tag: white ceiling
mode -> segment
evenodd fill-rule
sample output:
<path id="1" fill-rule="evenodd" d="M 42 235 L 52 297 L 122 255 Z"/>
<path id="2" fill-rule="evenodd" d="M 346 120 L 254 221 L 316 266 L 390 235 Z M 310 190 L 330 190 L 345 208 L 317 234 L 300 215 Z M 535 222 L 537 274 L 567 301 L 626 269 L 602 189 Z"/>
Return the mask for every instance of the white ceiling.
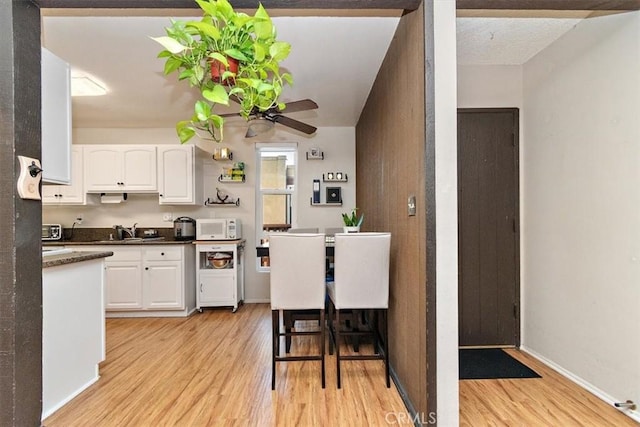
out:
<path id="1" fill-rule="evenodd" d="M 108 95 L 99 97 L 74 97 L 73 102 L 73 127 L 173 127 L 177 121 L 191 117 L 195 94 L 185 82 L 178 82 L 175 74 L 164 76 L 162 72 L 164 61 L 155 57 L 162 47 L 148 37 L 164 35 L 164 28 L 170 24 L 168 16 L 50 16 L 44 14 L 42 31 L 43 45 L 76 68 L 94 76 L 108 88 Z M 329 126 L 355 126 L 399 21 L 398 15 L 382 17 L 360 16 L 337 17 L 317 16 L 273 17 L 280 38 L 292 44 L 291 55 L 281 64 L 294 76 L 294 86 L 286 88 L 282 99 L 286 102 L 309 98 L 317 102 L 319 110 L 289 114 L 294 118 L 318 127 Z M 574 17 L 562 19 L 522 18 L 458 18 L 458 64 L 522 64 L 574 26 L 580 20 Z M 226 121 L 230 125 L 245 126 L 241 118 Z"/>
<path id="2" fill-rule="evenodd" d="M 486 18 L 462 17 L 457 19 L 457 53 L 459 65 L 486 65 L 490 64 L 509 65 L 522 65 L 575 26 L 582 19 L 576 18 L 508 18 L 492 17 Z"/>

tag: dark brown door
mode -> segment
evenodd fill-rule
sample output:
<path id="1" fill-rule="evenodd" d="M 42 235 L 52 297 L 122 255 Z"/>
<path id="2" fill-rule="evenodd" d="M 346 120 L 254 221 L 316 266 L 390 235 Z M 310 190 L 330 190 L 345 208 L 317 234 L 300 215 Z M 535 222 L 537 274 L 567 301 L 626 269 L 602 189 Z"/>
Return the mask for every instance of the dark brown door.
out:
<path id="1" fill-rule="evenodd" d="M 464 346 L 519 346 L 519 258 L 518 217 L 518 109 L 458 109 L 458 221 L 459 275 L 459 345 Z"/>

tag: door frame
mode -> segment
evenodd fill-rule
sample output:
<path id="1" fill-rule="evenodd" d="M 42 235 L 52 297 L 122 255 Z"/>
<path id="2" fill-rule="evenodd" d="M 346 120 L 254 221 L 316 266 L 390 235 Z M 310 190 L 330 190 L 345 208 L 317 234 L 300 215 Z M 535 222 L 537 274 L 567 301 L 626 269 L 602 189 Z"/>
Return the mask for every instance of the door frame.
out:
<path id="1" fill-rule="evenodd" d="M 514 167 L 516 172 L 513 178 L 515 182 L 513 183 L 516 190 L 515 201 L 515 210 L 516 214 L 514 218 L 515 260 L 514 258 L 515 268 L 515 303 L 514 310 L 515 324 L 514 339 L 516 348 L 520 348 L 521 342 L 522 325 L 521 322 L 521 308 L 522 304 L 521 297 L 521 261 L 520 228 L 521 219 L 520 198 L 521 189 L 520 184 L 520 109 L 516 107 L 500 107 L 476 108 L 457 108 L 457 113 L 513 113 L 514 119 L 513 127 L 514 129 L 513 137 L 514 151 L 513 155 Z M 461 310 L 460 305 L 457 309 Z"/>

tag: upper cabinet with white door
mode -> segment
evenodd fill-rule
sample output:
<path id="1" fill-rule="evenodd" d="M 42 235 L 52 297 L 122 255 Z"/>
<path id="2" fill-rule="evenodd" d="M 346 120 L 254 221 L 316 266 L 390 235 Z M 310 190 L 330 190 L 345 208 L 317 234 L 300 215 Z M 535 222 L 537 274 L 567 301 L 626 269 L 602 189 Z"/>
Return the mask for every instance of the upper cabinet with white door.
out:
<path id="1" fill-rule="evenodd" d="M 41 118 L 42 144 L 42 165 L 43 171 L 42 176 L 43 182 L 58 184 L 69 184 L 71 180 L 71 140 L 72 136 L 71 92 L 70 68 L 69 64 L 46 49 L 42 47 L 41 56 L 41 78 L 42 84 L 41 88 L 42 104 Z"/>
<path id="2" fill-rule="evenodd" d="M 71 172 L 72 170 L 70 185 L 42 185 L 42 203 L 45 205 L 83 205 L 87 204 L 87 196 L 84 190 L 83 179 L 83 146 L 79 145 L 72 145 Z"/>
<path id="3" fill-rule="evenodd" d="M 85 190 L 90 193 L 103 192 L 157 192 L 157 179 L 156 146 L 150 145 L 86 145 L 84 149 L 84 172 Z"/>
<path id="4" fill-rule="evenodd" d="M 158 182 L 159 204 L 180 205 L 180 204 L 191 205 L 203 203 L 201 168 L 201 160 L 202 150 L 193 145 L 159 145 L 157 148 L 158 170 Z"/>

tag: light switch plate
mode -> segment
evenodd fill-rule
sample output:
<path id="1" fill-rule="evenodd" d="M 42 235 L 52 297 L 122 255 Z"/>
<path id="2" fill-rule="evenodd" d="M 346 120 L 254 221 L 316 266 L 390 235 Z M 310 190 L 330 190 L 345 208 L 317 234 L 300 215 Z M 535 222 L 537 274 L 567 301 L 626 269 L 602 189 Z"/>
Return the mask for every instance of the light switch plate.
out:
<path id="1" fill-rule="evenodd" d="M 40 160 L 23 156 L 18 156 L 18 159 L 20 167 L 20 173 L 17 182 L 17 188 L 19 196 L 23 199 L 41 200 L 39 187 L 41 178 L 41 165 Z"/>
<path id="2" fill-rule="evenodd" d="M 415 216 L 416 214 L 416 199 L 414 195 L 412 195 L 408 197 L 408 215 L 411 216 Z"/>

